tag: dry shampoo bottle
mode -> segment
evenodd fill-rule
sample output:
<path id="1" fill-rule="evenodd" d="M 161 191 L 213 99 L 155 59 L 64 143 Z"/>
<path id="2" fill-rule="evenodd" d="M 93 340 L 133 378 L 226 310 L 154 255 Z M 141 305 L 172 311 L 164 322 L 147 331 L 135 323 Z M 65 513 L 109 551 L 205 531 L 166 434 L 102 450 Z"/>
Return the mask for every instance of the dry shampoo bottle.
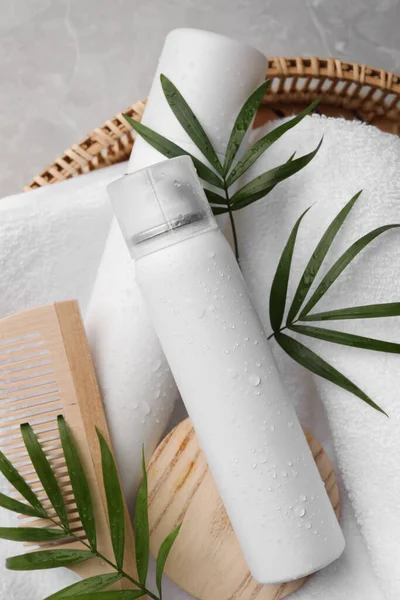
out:
<path id="1" fill-rule="evenodd" d="M 301 577 L 325 566 L 337 558 L 344 550 L 344 539 L 295 412 L 286 395 L 260 321 L 253 307 L 243 278 L 230 246 L 218 228 L 190 158 L 181 157 L 160 163 L 121 178 L 108 186 L 115 213 L 130 252 L 136 263 L 136 278 L 164 352 L 192 421 L 252 574 L 261 583 L 281 582 Z"/>

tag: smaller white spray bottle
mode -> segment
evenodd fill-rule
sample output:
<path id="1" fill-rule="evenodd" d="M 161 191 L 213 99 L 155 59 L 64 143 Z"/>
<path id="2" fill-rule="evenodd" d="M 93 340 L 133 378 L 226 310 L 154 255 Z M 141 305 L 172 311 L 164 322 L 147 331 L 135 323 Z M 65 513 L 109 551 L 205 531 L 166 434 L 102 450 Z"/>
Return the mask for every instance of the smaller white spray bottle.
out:
<path id="1" fill-rule="evenodd" d="M 299 578 L 322 568 L 337 558 L 344 550 L 344 539 L 295 412 L 287 397 L 260 321 L 253 307 L 243 278 L 230 246 L 218 228 L 190 158 L 180 157 L 154 165 L 119 179 L 108 186 L 116 216 L 131 254 L 135 258 L 137 282 L 146 302 L 157 334 L 191 419 L 248 564 L 255 579 L 262 583 L 277 583 Z"/>

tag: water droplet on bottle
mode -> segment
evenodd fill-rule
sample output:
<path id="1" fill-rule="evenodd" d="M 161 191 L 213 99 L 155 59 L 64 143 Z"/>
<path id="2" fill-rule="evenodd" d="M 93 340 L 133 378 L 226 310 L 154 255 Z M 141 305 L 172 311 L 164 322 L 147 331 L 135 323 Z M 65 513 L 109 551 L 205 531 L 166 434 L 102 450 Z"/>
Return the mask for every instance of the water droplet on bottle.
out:
<path id="1" fill-rule="evenodd" d="M 288 425 L 289 428 L 292 428 L 293 426 L 293 422 L 289 421 L 287 425 Z"/>
<path id="2" fill-rule="evenodd" d="M 155 390 L 153 395 L 154 397 L 154 399 L 158 399 L 160 396 L 160 389 L 156 389 L 158 390 Z"/>
<path id="3" fill-rule="evenodd" d="M 286 471 L 282 471 L 282 475 L 283 477 L 287 477 L 288 473 Z"/>
<path id="4" fill-rule="evenodd" d="M 202 318 L 204 316 L 205 312 L 203 308 L 201 307 L 200 307 L 196 309 L 196 315 L 198 318 Z"/>
<path id="5" fill-rule="evenodd" d="M 311 523 L 307 522 L 308 523 L 305 523 L 304 527 L 309 530 L 310 528 L 311 530 Z"/>
<path id="6" fill-rule="evenodd" d="M 252 463 L 252 465 L 251 465 L 253 469 L 256 469 L 257 468 L 257 464 L 256 463 Z"/>
<path id="7" fill-rule="evenodd" d="M 256 386 L 260 385 L 261 380 L 259 376 L 254 374 L 252 374 L 249 376 L 249 380 L 251 384 L 251 385 Z"/>
<path id="8" fill-rule="evenodd" d="M 162 365 L 162 364 L 161 360 L 157 359 L 156 359 L 153 364 L 153 366 L 152 370 L 156 371 L 160 369 Z"/>
<path id="9" fill-rule="evenodd" d="M 133 405 L 133 409 L 136 410 L 138 408 L 138 404 L 137 403 Z"/>
<path id="10" fill-rule="evenodd" d="M 234 379 L 238 378 L 239 374 L 235 369 L 228 369 L 228 374 Z"/>
<path id="11" fill-rule="evenodd" d="M 173 185 L 176 187 L 181 187 L 181 184 L 178 180 L 174 180 Z"/>
<path id="12" fill-rule="evenodd" d="M 150 408 L 149 404 L 147 402 L 143 402 L 142 404 L 143 408 L 143 411 L 145 415 L 147 415 L 149 414 L 151 409 Z"/>
<path id="13" fill-rule="evenodd" d="M 271 425 L 270 428 L 271 431 L 274 431 L 275 430 L 275 426 L 273 425 Z"/>
<path id="14" fill-rule="evenodd" d="M 225 354 L 229 354 L 229 350 L 227 348 L 225 351 Z"/>
<path id="15" fill-rule="evenodd" d="M 301 495 L 299 499 L 300 499 L 301 502 L 306 502 L 307 498 L 305 495 Z"/>
<path id="16" fill-rule="evenodd" d="M 211 250 L 207 253 L 208 258 L 214 258 L 216 255 L 215 251 Z"/>
<path id="17" fill-rule="evenodd" d="M 296 517 L 304 517 L 304 516 L 306 513 L 305 509 L 301 506 L 296 506 L 294 509 L 294 513 Z"/>
<path id="18" fill-rule="evenodd" d="M 247 335 L 245 338 L 244 336 L 244 341 L 249 341 L 249 337 Z"/>

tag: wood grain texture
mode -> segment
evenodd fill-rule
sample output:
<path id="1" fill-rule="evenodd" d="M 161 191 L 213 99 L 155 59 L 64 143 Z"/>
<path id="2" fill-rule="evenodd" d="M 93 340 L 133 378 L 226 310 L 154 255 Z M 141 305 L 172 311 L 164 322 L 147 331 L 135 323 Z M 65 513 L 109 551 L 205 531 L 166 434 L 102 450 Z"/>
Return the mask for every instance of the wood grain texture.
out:
<path id="1" fill-rule="evenodd" d="M 203 454 L 199 447 L 196 435 L 189 419 L 185 419 L 161 443 L 154 454 L 148 468 L 149 498 L 149 516 L 151 536 L 151 552 L 155 557 L 163 540 L 174 527 L 183 522 L 182 528 L 168 559 L 165 572 L 175 583 L 200 600 L 279 600 L 297 589 L 305 582 L 306 578 L 284 584 L 260 585 L 251 576 Z M 327 455 L 319 443 L 309 432 L 305 431 L 308 442 L 336 514 L 339 516 L 339 491 L 334 471 Z"/>
<path id="2" fill-rule="evenodd" d="M 36 433 L 54 469 L 67 506 L 69 519 L 74 533 L 84 539 L 85 537 L 74 500 L 58 433 L 57 416 L 63 414 L 74 436 L 90 486 L 95 511 L 98 550 L 109 559 L 113 559 L 102 473 L 100 451 L 95 428 L 99 429 L 110 444 L 110 439 L 100 395 L 78 306 L 75 301 L 68 301 L 29 310 L 0 320 L 0 448 L 18 468 L 18 462 L 24 464 L 19 469 L 28 482 L 38 487 L 39 481 L 26 453 L 19 430 L 21 423 L 29 422 Z M 70 567 L 84 578 L 112 571 L 104 562 L 97 559 Z M 130 574 L 135 575 L 133 534 L 128 517 L 126 523 L 126 555 L 125 568 Z M 48 522 L 21 517 L 21 526 L 34 525 L 48 525 Z M 80 542 L 61 543 L 58 548 L 83 548 Z M 40 485 L 39 496 L 48 508 L 49 503 Z M 44 549 L 47 544 L 39 544 Z"/>

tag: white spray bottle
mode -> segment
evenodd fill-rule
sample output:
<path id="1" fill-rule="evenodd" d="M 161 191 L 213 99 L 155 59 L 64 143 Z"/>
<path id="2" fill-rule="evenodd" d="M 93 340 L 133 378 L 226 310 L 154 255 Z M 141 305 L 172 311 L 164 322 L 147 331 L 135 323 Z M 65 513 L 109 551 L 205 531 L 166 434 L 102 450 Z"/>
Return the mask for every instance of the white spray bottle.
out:
<path id="1" fill-rule="evenodd" d="M 260 321 L 253 307 L 243 278 L 230 246 L 218 228 L 190 158 L 180 157 L 127 175 L 108 186 L 115 213 L 131 255 L 135 258 L 137 282 L 145 300 L 156 332 L 191 419 L 252 574 L 261 583 L 283 582 L 301 577 L 322 568 L 337 558 L 344 550 L 344 538 L 295 412 L 287 397 Z"/>

